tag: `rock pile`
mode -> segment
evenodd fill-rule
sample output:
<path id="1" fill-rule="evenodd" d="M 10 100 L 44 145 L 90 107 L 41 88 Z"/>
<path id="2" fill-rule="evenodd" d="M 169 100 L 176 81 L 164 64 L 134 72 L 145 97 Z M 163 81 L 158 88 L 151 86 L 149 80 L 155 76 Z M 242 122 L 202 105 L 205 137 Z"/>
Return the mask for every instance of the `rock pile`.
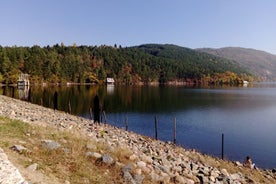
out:
<path id="1" fill-rule="evenodd" d="M 37 124 L 41 126 L 55 126 L 62 129 L 77 129 L 84 132 L 88 136 L 95 141 L 108 146 L 110 151 L 119 148 L 127 148 L 132 152 L 128 159 L 130 163 L 124 164 L 119 162 L 117 158 L 113 158 L 106 153 L 98 153 L 93 145 L 88 145 L 89 150 L 86 154 L 86 156 L 95 158 L 99 164 L 115 164 L 121 167 L 123 175 L 123 180 L 127 183 L 142 183 L 145 177 L 150 178 L 153 183 L 186 183 L 190 184 L 199 183 L 221 184 L 226 183 L 257 183 L 254 179 L 240 172 L 231 173 L 224 168 L 217 168 L 207 164 L 203 161 L 208 157 L 193 150 L 188 150 L 178 147 L 173 144 L 151 139 L 137 134 L 125 131 L 121 129 L 106 125 L 97 125 L 86 119 L 74 116 L 61 112 L 9 98 L 0 95 L 0 116 L 8 117 L 12 119 L 18 119 L 30 123 Z M 42 144 L 49 149 L 53 149 L 60 146 L 59 143 L 48 140 L 42 140 Z M 276 183 L 276 179 L 275 171 L 265 170 L 260 170 L 261 173 Z M 213 158 L 214 162 L 220 162 L 220 160 Z"/>

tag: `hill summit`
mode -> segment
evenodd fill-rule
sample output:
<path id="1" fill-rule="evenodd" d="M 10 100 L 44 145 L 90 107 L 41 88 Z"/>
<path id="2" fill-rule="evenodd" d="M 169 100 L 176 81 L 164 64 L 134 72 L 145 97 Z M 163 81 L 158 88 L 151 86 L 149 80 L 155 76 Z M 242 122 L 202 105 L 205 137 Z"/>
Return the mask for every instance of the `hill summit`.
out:
<path id="1" fill-rule="evenodd" d="M 243 67 L 247 69 L 253 74 L 261 78 L 261 80 L 271 81 L 275 81 L 276 79 L 276 55 L 271 54 L 266 52 L 253 49 L 237 47 L 226 47 L 224 48 L 215 49 L 209 48 L 205 48 L 195 49 L 198 51 L 211 54 L 220 57 L 225 58 L 236 61 Z"/>

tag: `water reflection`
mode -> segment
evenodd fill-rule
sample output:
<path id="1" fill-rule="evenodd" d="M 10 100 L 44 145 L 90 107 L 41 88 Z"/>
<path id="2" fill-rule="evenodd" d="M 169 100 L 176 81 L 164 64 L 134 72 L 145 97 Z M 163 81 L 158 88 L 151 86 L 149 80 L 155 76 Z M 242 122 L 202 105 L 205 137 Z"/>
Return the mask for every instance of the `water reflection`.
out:
<path id="1" fill-rule="evenodd" d="M 100 107 L 106 112 L 107 122 L 118 127 L 124 127 L 126 117 L 128 117 L 128 126 L 129 130 L 154 137 L 154 116 L 158 117 L 160 133 L 158 134 L 160 139 L 172 141 L 173 137 L 173 122 L 175 117 L 177 120 L 177 142 L 186 147 L 195 148 L 205 153 L 211 154 L 216 156 L 220 155 L 220 146 L 221 134 L 225 133 L 225 157 L 234 160 L 238 160 L 242 161 L 246 155 L 251 155 L 259 167 L 276 167 L 276 158 L 273 157 L 276 153 L 276 149 L 273 145 L 276 138 L 276 126 L 275 122 L 276 116 L 276 87 L 275 83 L 258 85 L 252 84 L 246 88 L 242 87 L 237 88 L 233 87 L 229 88 L 199 88 L 169 87 L 115 86 L 111 88 L 107 86 L 71 86 L 31 87 L 31 97 L 33 102 L 44 106 L 53 108 L 53 96 L 56 90 L 58 94 L 58 109 L 88 118 L 90 118 L 90 110 L 93 106 L 93 99 L 98 94 Z M 5 94 L 12 95 L 12 90 L 10 87 L 9 90 L 5 89 Z M 21 96 L 15 91 L 14 96 L 18 98 Z"/>
<path id="2" fill-rule="evenodd" d="M 20 85 L 22 86 L 18 86 L 18 98 L 22 100 L 28 100 L 30 95 L 29 92 L 30 94 L 30 86 L 29 85 L 25 86 L 27 85 Z"/>

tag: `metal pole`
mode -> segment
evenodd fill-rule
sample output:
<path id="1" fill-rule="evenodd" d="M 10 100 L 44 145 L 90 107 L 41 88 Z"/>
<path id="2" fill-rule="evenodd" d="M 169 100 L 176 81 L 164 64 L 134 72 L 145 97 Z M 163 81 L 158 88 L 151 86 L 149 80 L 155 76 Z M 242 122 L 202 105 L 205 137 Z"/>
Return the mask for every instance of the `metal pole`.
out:
<path id="1" fill-rule="evenodd" d="M 105 125 L 107 122 L 107 120 L 105 111 L 103 111 L 104 121 Z"/>
<path id="2" fill-rule="evenodd" d="M 176 144 L 176 118 L 174 118 L 174 144 Z"/>
<path id="3" fill-rule="evenodd" d="M 224 134 L 222 132 L 222 151 L 221 149 L 222 153 L 221 151 L 221 157 L 223 161 L 224 157 Z"/>
<path id="4" fill-rule="evenodd" d="M 157 116 L 155 116 L 155 138 L 157 141 L 158 137 L 158 127 Z"/>
<path id="5" fill-rule="evenodd" d="M 126 127 L 126 131 L 128 131 L 128 117 L 127 115 L 125 119 Z"/>
<path id="6" fill-rule="evenodd" d="M 93 112 L 91 106 L 89 112 L 90 110 L 90 118 L 92 121 L 93 117 Z"/>
<path id="7" fill-rule="evenodd" d="M 68 107 L 69 111 L 69 114 L 71 114 L 71 106 L 70 101 L 69 99 Z"/>

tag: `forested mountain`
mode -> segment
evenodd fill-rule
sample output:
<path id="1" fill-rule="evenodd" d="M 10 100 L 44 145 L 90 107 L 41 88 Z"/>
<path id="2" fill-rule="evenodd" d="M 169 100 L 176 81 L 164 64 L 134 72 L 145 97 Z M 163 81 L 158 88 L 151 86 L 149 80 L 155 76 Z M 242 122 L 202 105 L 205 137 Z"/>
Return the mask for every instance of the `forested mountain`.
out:
<path id="1" fill-rule="evenodd" d="M 258 76 L 263 80 L 268 80 L 275 81 L 276 79 L 276 56 L 266 52 L 252 49 L 249 49 L 237 47 L 224 47 L 226 48 L 215 49 L 207 48 L 197 49 L 197 50 L 202 52 L 211 54 L 228 59 L 237 61 L 242 66 L 256 76 Z"/>
<path id="2" fill-rule="evenodd" d="M 172 81 L 189 82 L 200 84 L 204 83 L 209 84 L 237 84 L 242 82 L 242 80 L 249 80 L 253 77 L 236 62 L 212 55 L 187 48 L 171 45 L 150 44 L 124 48 L 115 46 L 66 46 L 57 44 L 53 46 L 41 47 L 37 46 L 29 47 L 0 47 L 0 81 L 3 83 L 16 83 L 19 73 L 26 73 L 30 75 L 31 81 L 33 83 L 49 82 L 56 83 L 70 82 L 85 83 L 101 83 L 108 77 L 113 77 L 117 83 L 126 84 L 135 84 L 140 83 L 147 84 L 152 82 L 167 83 Z"/>

